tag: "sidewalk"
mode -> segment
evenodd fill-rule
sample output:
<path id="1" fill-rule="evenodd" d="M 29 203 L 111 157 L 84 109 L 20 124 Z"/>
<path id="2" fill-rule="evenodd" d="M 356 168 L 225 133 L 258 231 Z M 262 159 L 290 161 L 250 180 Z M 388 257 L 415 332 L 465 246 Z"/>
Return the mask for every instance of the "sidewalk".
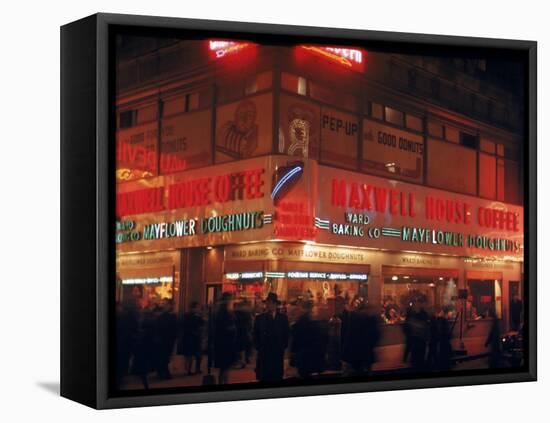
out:
<path id="1" fill-rule="evenodd" d="M 203 377 L 207 372 L 207 356 L 202 357 L 201 369 L 202 373 L 188 376 L 184 371 L 184 361 L 183 356 L 173 355 L 169 366 L 173 378 L 169 380 L 160 380 L 154 372 L 149 374 L 148 381 L 151 388 L 167 388 L 201 386 Z M 377 360 L 372 369 L 374 373 L 385 373 L 393 371 L 400 372 L 409 368 L 409 364 L 402 361 L 404 344 L 396 344 L 377 348 Z M 465 360 L 454 365 L 453 370 L 479 369 L 488 368 L 488 363 L 485 357 L 478 358 L 477 356 L 485 354 L 487 350 L 484 346 L 484 338 L 468 338 L 464 340 L 467 353 Z M 251 383 L 256 382 L 255 363 L 253 359 L 252 362 L 244 368 L 235 368 L 229 373 L 229 384 Z M 125 379 L 121 389 L 143 389 L 143 385 L 137 376 L 129 375 Z M 285 378 L 297 377 L 296 370 L 288 365 L 285 360 Z M 453 348 L 459 349 L 458 340 L 453 340 Z M 217 370 L 212 368 L 212 374 L 217 377 Z M 332 372 L 336 376 L 343 372 Z M 331 372 L 322 373 L 328 376 Z"/>

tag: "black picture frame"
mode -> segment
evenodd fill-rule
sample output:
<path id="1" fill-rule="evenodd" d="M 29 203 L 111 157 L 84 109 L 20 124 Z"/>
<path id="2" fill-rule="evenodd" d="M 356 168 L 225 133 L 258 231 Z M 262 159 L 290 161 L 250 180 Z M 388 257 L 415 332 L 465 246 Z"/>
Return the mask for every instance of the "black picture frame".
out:
<path id="1" fill-rule="evenodd" d="M 537 42 L 512 40 L 278 25 L 99 13 L 63 26 L 61 34 L 61 395 L 97 409 L 315 395 L 515 382 L 535 381 L 537 377 L 537 203 L 536 194 L 537 86 Z M 156 391 L 151 394 L 113 396 L 109 386 L 110 363 L 109 350 L 111 327 L 109 286 L 114 274 L 114 181 L 114 149 L 108 142 L 113 126 L 111 115 L 113 108 L 112 36 L 118 28 L 135 28 L 152 34 L 186 30 L 235 37 L 257 37 L 263 41 L 274 41 L 295 38 L 362 44 L 366 42 L 371 46 L 396 46 L 417 51 L 480 48 L 514 53 L 524 58 L 527 69 L 525 123 L 527 138 L 524 145 L 525 169 L 524 188 L 525 222 L 525 259 L 524 264 L 527 360 L 523 371 L 476 374 L 463 374 L 354 382 L 254 388 L 246 387 L 204 392 L 183 393 Z"/>

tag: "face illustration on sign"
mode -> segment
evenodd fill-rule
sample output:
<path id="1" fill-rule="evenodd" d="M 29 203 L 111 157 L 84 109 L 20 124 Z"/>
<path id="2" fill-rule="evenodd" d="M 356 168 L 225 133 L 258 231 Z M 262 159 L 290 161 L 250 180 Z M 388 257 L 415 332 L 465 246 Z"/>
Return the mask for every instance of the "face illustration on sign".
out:
<path id="1" fill-rule="evenodd" d="M 256 106 L 252 101 L 242 101 L 236 108 L 233 121 L 229 121 L 222 125 L 218 133 L 218 139 L 217 148 L 221 150 L 226 154 L 235 158 L 244 158 L 251 157 L 258 145 L 258 126 L 256 122 L 257 111 Z"/>

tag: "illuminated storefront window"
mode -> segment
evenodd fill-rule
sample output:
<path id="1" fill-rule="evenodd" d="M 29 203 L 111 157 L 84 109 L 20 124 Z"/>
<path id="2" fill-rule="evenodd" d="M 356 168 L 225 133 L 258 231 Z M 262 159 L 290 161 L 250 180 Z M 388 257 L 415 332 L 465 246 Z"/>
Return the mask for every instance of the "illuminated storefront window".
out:
<path id="1" fill-rule="evenodd" d="M 382 287 L 381 316 L 383 321 L 388 324 L 393 324 L 405 321 L 407 317 L 407 313 L 416 303 L 430 314 L 442 312 L 447 318 L 456 318 L 458 272 L 446 269 L 394 268 L 386 266 L 382 268 L 384 282 Z"/>

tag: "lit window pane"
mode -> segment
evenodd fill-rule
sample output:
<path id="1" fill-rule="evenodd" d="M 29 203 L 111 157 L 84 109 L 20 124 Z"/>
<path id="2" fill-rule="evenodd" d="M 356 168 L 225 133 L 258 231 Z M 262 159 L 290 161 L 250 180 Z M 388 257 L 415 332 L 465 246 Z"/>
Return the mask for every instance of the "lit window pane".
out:
<path id="1" fill-rule="evenodd" d="M 429 123 L 428 121 L 428 129 L 429 135 L 435 137 L 439 138 L 443 138 L 443 125 L 440 124 L 435 122 L 430 121 Z"/>
<path id="2" fill-rule="evenodd" d="M 181 113 L 185 111 L 185 96 L 179 96 L 179 97 L 168 99 L 163 102 L 162 112 L 164 116 L 169 116 L 174 114 Z"/>
<path id="3" fill-rule="evenodd" d="M 411 115 L 407 114 L 406 117 L 406 124 L 407 128 L 417 131 L 421 132 L 423 130 L 422 123 L 422 119 L 418 117 Z"/>
<path id="4" fill-rule="evenodd" d="M 386 107 L 385 110 L 386 121 L 396 125 L 403 126 L 404 118 L 404 113 L 398 110 L 388 107 Z"/>
<path id="5" fill-rule="evenodd" d="M 195 110 L 199 108 L 199 93 L 188 94 L 188 111 L 190 111 Z"/>
<path id="6" fill-rule="evenodd" d="M 305 78 L 294 75 L 289 73 L 283 72 L 281 75 L 281 87 L 286 90 L 295 93 L 302 95 L 306 95 L 307 89 L 307 81 Z"/>
<path id="7" fill-rule="evenodd" d="M 446 126 L 445 131 L 445 136 L 447 140 L 455 143 L 459 143 L 460 141 L 460 132 L 457 128 L 450 126 Z"/>
<path id="8" fill-rule="evenodd" d="M 137 123 L 139 124 L 154 121 L 157 117 L 157 104 L 153 104 L 153 105 L 138 109 L 137 119 Z"/>
<path id="9" fill-rule="evenodd" d="M 481 138 L 480 141 L 480 150 L 491 154 L 495 154 L 495 143 L 491 141 L 484 138 Z"/>
<path id="10" fill-rule="evenodd" d="M 377 103 L 371 103 L 371 116 L 374 118 L 381 120 L 383 119 L 383 106 Z"/>

